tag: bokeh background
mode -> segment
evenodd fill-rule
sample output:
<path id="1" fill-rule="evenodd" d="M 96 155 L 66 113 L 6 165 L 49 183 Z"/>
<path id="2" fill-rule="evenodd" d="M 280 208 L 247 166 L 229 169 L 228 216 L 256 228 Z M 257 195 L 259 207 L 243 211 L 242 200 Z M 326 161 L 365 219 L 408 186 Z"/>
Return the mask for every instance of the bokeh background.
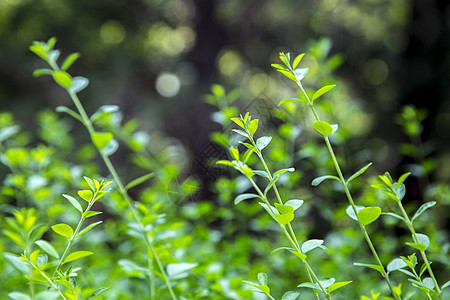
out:
<path id="1" fill-rule="evenodd" d="M 266 237 L 269 220 L 247 224 L 246 220 L 257 215 L 258 205 L 245 207 L 244 214 L 232 206 L 233 197 L 249 188 L 222 171 L 206 172 L 202 154 L 214 138 L 230 131 L 229 114 L 251 110 L 254 118 L 264 120 L 261 135 L 273 132 L 282 139 L 269 154 L 275 169 L 295 165 L 300 173 L 286 181 L 287 188 L 317 202 L 305 213 L 300 234 L 327 238 L 338 248 L 342 236 L 333 235 L 332 228 L 344 226 L 345 206 L 325 201 L 343 198 L 332 188 L 321 193 L 308 191 L 310 180 L 331 168 L 319 141 L 308 143 L 312 134 L 305 109 L 288 107 L 280 112 L 275 105 L 281 100 L 295 95 L 295 88 L 270 67 L 270 63 L 278 63 L 278 52 L 307 53 L 301 65 L 310 68 L 303 85 L 315 90 L 325 83 L 336 83 L 338 87 L 318 109 L 341 127 L 335 141 L 345 171 L 350 175 L 367 161 L 375 162 L 370 172 L 373 177 L 388 170 L 395 176 L 407 171 L 414 172 L 407 186 L 410 211 L 425 201 L 437 200 L 441 208 L 435 219 L 443 237 L 434 237 L 434 242 L 448 245 L 448 216 L 450 200 L 450 97 L 449 88 L 450 52 L 449 46 L 450 8 L 446 0 L 308 0 L 141 0 L 119 1 L 0 0 L 0 111 L 11 112 L 24 129 L 35 133 L 43 128 L 36 123 L 46 123 L 48 135 L 52 130 L 52 117 L 46 118 L 36 113 L 63 105 L 70 106 L 70 100 L 61 88 L 45 77 L 33 78 L 32 71 L 45 65 L 27 49 L 34 40 L 45 41 L 54 36 L 58 38 L 56 48 L 62 50 L 62 57 L 77 51 L 83 56 L 70 68 L 70 74 L 88 77 L 91 85 L 79 95 L 88 112 L 93 113 L 101 104 L 119 105 L 124 121 L 137 119 L 143 132 L 151 133 L 150 149 L 168 145 L 168 152 L 177 150 L 180 178 L 195 180 L 196 196 L 183 197 L 177 205 L 189 205 L 180 214 L 193 222 L 202 219 L 204 227 L 220 232 L 223 243 L 218 246 L 235 268 L 225 273 L 250 274 L 255 277 L 259 266 L 263 266 L 264 252 L 272 246 L 262 242 L 249 251 L 255 238 Z M 74 137 L 75 148 L 89 140 L 82 128 L 71 121 L 62 122 Z M 129 179 L 137 177 L 129 170 L 126 150 L 112 157 Z M 221 93 L 215 82 L 232 92 L 225 104 L 204 95 Z M 439 253 L 448 255 L 448 248 L 436 249 L 437 271 L 444 273 L 445 260 Z M 339 257 L 335 252 L 337 262 L 323 266 L 324 272 L 337 268 Z M 367 204 L 377 198 L 368 192 L 361 192 Z M 256 108 L 259 103 L 266 103 L 269 117 Z M 352 249 L 341 250 L 342 260 L 358 246 L 356 241 Z M 10 171 L 3 165 L 0 169 L 2 181 Z M 393 239 L 406 233 L 389 229 Z M 271 270 L 276 273 L 280 260 L 274 259 Z M 396 249 L 386 246 L 387 260 Z M 352 244 L 353 233 L 347 232 L 347 243 Z M 39 143 L 37 139 L 29 138 L 31 146 Z M 213 204 L 220 208 L 212 215 Z M 219 238 L 210 237 L 210 241 L 218 242 Z M 158 169 L 157 163 L 148 168 Z M 356 191 L 363 188 L 355 184 Z M 209 205 L 195 207 L 197 203 Z"/>

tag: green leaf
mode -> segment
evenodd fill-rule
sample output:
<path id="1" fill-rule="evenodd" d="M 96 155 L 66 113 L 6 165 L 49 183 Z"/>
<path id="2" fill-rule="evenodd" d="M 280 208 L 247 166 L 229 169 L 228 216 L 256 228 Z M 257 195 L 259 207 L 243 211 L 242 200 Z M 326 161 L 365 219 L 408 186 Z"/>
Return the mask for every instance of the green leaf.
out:
<path id="1" fill-rule="evenodd" d="M 195 263 L 173 263 L 167 265 L 167 275 L 171 278 L 177 279 L 179 278 L 183 278 L 188 276 L 188 271 L 189 271 L 197 266 L 197 264 Z"/>
<path id="2" fill-rule="evenodd" d="M 424 203 L 417 211 L 414 215 L 411 220 L 411 222 L 414 222 L 423 212 L 429 208 L 430 208 L 437 204 L 436 203 L 435 201 L 431 201 L 431 202 Z"/>
<path id="3" fill-rule="evenodd" d="M 285 247 L 279 247 L 271 252 L 271 254 L 275 253 L 281 250 L 286 250 L 290 252 L 295 255 L 301 259 L 306 259 L 307 255 L 303 253 L 301 253 L 297 251 L 293 248 Z"/>
<path id="4" fill-rule="evenodd" d="M 294 81 L 295 82 L 297 82 L 297 80 L 295 76 L 289 71 L 286 71 L 278 69 L 277 71 L 281 73 L 288 78 Z"/>
<path id="5" fill-rule="evenodd" d="M 232 131 L 240 135 L 245 137 L 245 138 L 249 139 L 249 135 L 245 132 L 241 130 L 235 129 L 232 130 Z"/>
<path id="6" fill-rule="evenodd" d="M 268 136 L 265 136 L 258 138 L 256 142 L 256 146 L 260 151 L 264 149 L 270 142 L 272 139 L 272 137 Z"/>
<path id="7" fill-rule="evenodd" d="M 72 78 L 72 83 L 70 87 L 70 90 L 75 93 L 77 93 L 81 91 L 87 87 L 89 83 L 89 80 L 86 78 L 81 76 L 77 76 L 77 77 Z"/>
<path id="8" fill-rule="evenodd" d="M 45 75 L 52 75 L 54 71 L 50 69 L 37 69 L 33 71 L 32 75 L 33 77 L 37 77 Z"/>
<path id="9" fill-rule="evenodd" d="M 102 214 L 102 212 L 92 211 L 86 211 L 88 212 L 84 212 L 83 215 L 84 218 L 88 218 L 99 214 Z"/>
<path id="10" fill-rule="evenodd" d="M 237 196 L 234 201 L 235 206 L 236 205 L 245 200 L 250 199 L 258 198 L 260 197 L 256 194 L 248 193 L 244 194 L 242 194 Z"/>
<path id="11" fill-rule="evenodd" d="M 62 236 L 70 238 L 73 234 L 73 230 L 69 225 L 62 223 L 58 224 L 57 224 L 51 227 L 53 231 Z"/>
<path id="12" fill-rule="evenodd" d="M 308 68 L 297 68 L 299 69 L 295 69 L 294 72 L 296 80 L 299 82 L 305 77 L 308 71 Z"/>
<path id="13" fill-rule="evenodd" d="M 103 118 L 106 116 L 119 111 L 119 106 L 115 105 L 101 105 L 97 110 L 90 118 L 91 122 L 93 122 L 94 123 Z"/>
<path id="14" fill-rule="evenodd" d="M 110 143 L 114 136 L 113 135 L 111 132 L 94 132 L 91 137 L 92 140 L 94 144 L 97 148 L 101 150 L 103 149 Z"/>
<path id="15" fill-rule="evenodd" d="M 267 285 L 267 277 L 266 273 L 258 273 L 257 277 L 259 282 L 260 282 L 261 285 Z"/>
<path id="16" fill-rule="evenodd" d="M 67 107 L 63 106 L 59 106 L 54 109 L 58 112 L 63 112 L 68 114 L 74 118 L 82 123 L 84 123 L 83 119 L 82 118 L 79 114 Z"/>
<path id="17" fill-rule="evenodd" d="M 66 198 L 80 213 L 83 213 L 83 210 L 81 206 L 78 201 L 74 198 L 68 195 L 63 194 L 62 196 Z"/>
<path id="18" fill-rule="evenodd" d="M 271 212 L 276 210 L 275 207 L 271 206 L 269 207 L 266 203 L 260 202 L 259 203 L 266 211 L 271 217 L 275 219 L 274 214 Z"/>
<path id="19" fill-rule="evenodd" d="M 8 297 L 13 300 L 31 300 L 31 298 L 27 295 L 20 292 L 12 292 L 8 294 Z"/>
<path id="20" fill-rule="evenodd" d="M 430 242 L 428 236 L 419 233 L 415 235 L 417 235 L 418 241 L 416 241 L 413 243 L 405 243 L 408 245 L 412 247 L 421 251 L 425 251 L 428 247 Z"/>
<path id="21" fill-rule="evenodd" d="M 400 176 L 400 178 L 398 180 L 397 184 L 400 185 L 408 178 L 411 173 L 409 172 L 407 173 L 406 173 Z"/>
<path id="22" fill-rule="evenodd" d="M 394 271 L 401 269 L 405 267 L 407 267 L 407 265 L 403 260 L 399 258 L 396 258 L 390 262 L 387 266 L 387 271 L 388 273 Z"/>
<path id="23" fill-rule="evenodd" d="M 285 99 L 279 102 L 278 106 L 279 106 L 290 103 L 299 102 L 303 102 L 303 100 L 296 98 L 287 98 L 289 99 Z"/>
<path id="24" fill-rule="evenodd" d="M 316 239 L 312 239 L 303 243 L 301 247 L 302 252 L 306 254 L 308 252 L 322 245 L 325 242 L 322 240 Z"/>
<path id="25" fill-rule="evenodd" d="M 251 120 L 248 126 L 248 131 L 251 136 L 253 136 L 255 133 L 258 127 L 259 121 L 259 119 L 255 119 Z"/>
<path id="26" fill-rule="evenodd" d="M 313 101 L 319 97 L 326 93 L 330 90 L 336 86 L 337 85 L 327 85 L 321 88 L 312 95 L 311 101 Z"/>
<path id="27" fill-rule="evenodd" d="M 367 225 L 373 222 L 378 219 L 381 213 L 381 208 L 379 207 L 365 207 L 359 211 L 357 217 L 358 215 L 359 222 L 364 225 Z"/>
<path id="28" fill-rule="evenodd" d="M 233 167 L 236 165 L 230 161 L 226 160 L 220 160 L 215 163 L 218 165 L 224 165 Z"/>
<path id="29" fill-rule="evenodd" d="M 66 71 L 80 56 L 80 54 L 78 53 L 72 53 L 65 59 L 61 66 L 61 70 L 64 71 Z"/>
<path id="30" fill-rule="evenodd" d="M 110 288 L 108 287 L 102 287 L 104 288 L 99 288 L 92 293 L 88 299 L 88 300 L 92 300 L 93 299 L 97 296 L 104 292 L 106 290 Z"/>
<path id="31" fill-rule="evenodd" d="M 44 240 L 39 240 L 34 243 L 37 245 L 45 252 L 49 255 L 58 259 L 59 259 L 59 255 L 55 249 L 51 244 Z"/>
<path id="32" fill-rule="evenodd" d="M 330 292 L 334 291 L 342 287 L 351 283 L 353 282 L 351 281 L 344 281 L 342 282 L 338 282 L 334 283 L 328 287 L 327 291 Z"/>
<path id="33" fill-rule="evenodd" d="M 275 214 L 274 217 L 275 219 L 279 224 L 284 226 L 290 223 L 294 218 L 294 214 L 292 213 L 285 213 L 281 214 Z"/>
<path id="34" fill-rule="evenodd" d="M 79 193 L 78 194 L 81 198 L 89 203 L 93 198 L 94 195 L 92 191 L 88 190 L 81 190 L 77 192 Z"/>
<path id="35" fill-rule="evenodd" d="M 317 291 L 321 291 L 320 287 L 317 284 L 309 282 L 305 282 L 305 283 L 300 284 L 296 287 L 305 288 L 309 288 Z"/>
<path id="36" fill-rule="evenodd" d="M 299 292 L 293 291 L 289 291 L 287 292 L 283 295 L 281 300 L 296 300 L 300 294 Z"/>
<path id="37" fill-rule="evenodd" d="M 48 60 L 48 55 L 44 49 L 43 48 L 42 43 L 36 42 L 35 41 L 33 45 L 29 47 L 30 51 L 31 51 L 46 61 Z"/>
<path id="38" fill-rule="evenodd" d="M 78 237 L 87 232 L 96 226 L 102 223 L 104 221 L 100 221 L 93 223 L 88 226 L 76 235 L 76 237 Z"/>
<path id="39" fill-rule="evenodd" d="M 269 175 L 266 171 L 258 170 L 253 170 L 253 171 L 255 174 L 268 179 L 270 180 L 270 176 Z"/>
<path id="40" fill-rule="evenodd" d="M 285 53 L 281 52 L 280 51 L 279 57 L 282 62 L 287 66 L 289 66 L 290 65 L 290 61 L 289 56 L 288 57 Z"/>
<path id="41" fill-rule="evenodd" d="M 271 66 L 275 68 L 280 70 L 289 71 L 284 65 L 278 64 L 271 64 Z"/>
<path id="42" fill-rule="evenodd" d="M 10 137 L 14 135 L 20 131 L 20 127 L 16 125 L 10 125 L 12 126 L 7 126 L 0 129 L 0 142 L 7 140 Z"/>
<path id="43" fill-rule="evenodd" d="M 280 203 L 275 203 L 275 208 L 282 214 L 289 214 L 294 212 L 294 207 L 286 205 L 278 204 Z"/>
<path id="44" fill-rule="evenodd" d="M 326 137 L 332 134 L 333 133 L 333 129 L 331 125 L 328 123 L 324 121 L 315 121 L 313 124 L 314 129 L 319 133 Z"/>
<path id="45" fill-rule="evenodd" d="M 233 159 L 236 159 L 234 160 L 239 161 L 239 150 L 235 147 L 233 146 L 229 148 L 229 151 Z"/>
<path id="46" fill-rule="evenodd" d="M 370 163 L 366 165 L 359 170 L 351 176 L 350 177 L 347 181 L 347 183 L 348 183 L 362 174 L 372 165 L 372 162 L 370 162 Z"/>
<path id="47" fill-rule="evenodd" d="M 272 188 L 282 175 L 287 172 L 292 172 L 296 170 L 293 168 L 289 168 L 287 169 L 282 169 L 275 172 L 273 178 L 269 183 L 265 189 L 264 194 L 265 195 L 267 195 L 268 191 Z"/>
<path id="48" fill-rule="evenodd" d="M 53 73 L 52 71 L 52 76 L 56 83 L 60 85 L 62 87 L 66 89 L 68 89 L 71 87 L 72 83 L 72 77 L 67 73 L 63 71 L 54 71 Z"/>
<path id="49" fill-rule="evenodd" d="M 137 178 L 133 180 L 129 183 L 126 185 L 125 189 L 127 190 L 140 184 L 146 181 L 155 176 L 155 173 L 153 172 L 147 174 Z"/>
<path id="50" fill-rule="evenodd" d="M 444 284 L 442 285 L 441 290 L 443 290 L 448 287 L 450 286 L 450 280 L 448 281 Z"/>
<path id="51" fill-rule="evenodd" d="M 68 255 L 64 260 L 63 264 L 65 264 L 65 263 L 79 259 L 93 254 L 93 252 L 87 251 L 77 251 Z"/>
<path id="52" fill-rule="evenodd" d="M 4 259 L 10 263 L 13 267 L 24 274 L 28 274 L 29 272 L 29 265 L 28 263 L 24 261 L 16 255 L 11 253 L 4 252 L 3 255 Z"/>
<path id="53" fill-rule="evenodd" d="M 383 267 L 382 267 L 378 265 L 369 264 L 359 263 L 353 263 L 354 266 L 357 266 L 370 268 L 376 270 L 382 274 L 383 276 L 384 271 Z"/>
<path id="54" fill-rule="evenodd" d="M 301 207 L 304 202 L 303 200 L 295 199 L 290 199 L 292 200 L 288 200 L 285 204 L 285 205 L 290 206 L 292 206 L 294 209 L 294 211 L 299 208 Z"/>
<path id="55" fill-rule="evenodd" d="M 88 184 L 88 185 L 94 193 L 97 189 L 97 187 L 93 179 L 92 179 L 88 177 L 84 176 L 83 177 Z"/>
<path id="56" fill-rule="evenodd" d="M 327 278 L 329 279 L 320 280 L 320 283 L 324 289 L 326 289 L 331 285 L 334 283 L 335 283 L 335 278 Z"/>
<path id="57" fill-rule="evenodd" d="M 323 181 L 328 179 L 332 179 L 336 180 L 340 182 L 340 179 L 338 177 L 331 175 L 323 175 L 325 176 L 321 176 L 314 179 L 311 184 L 313 186 L 317 186 L 323 182 Z"/>
<path id="58" fill-rule="evenodd" d="M 296 68 L 302 59 L 304 57 L 305 53 L 301 53 L 303 54 L 299 54 L 294 60 L 292 66 L 293 69 L 297 69 Z"/>
<path id="59" fill-rule="evenodd" d="M 402 221 L 405 221 L 405 219 L 401 216 L 397 214 L 390 212 L 382 212 L 383 215 L 388 215 L 398 219 Z"/>

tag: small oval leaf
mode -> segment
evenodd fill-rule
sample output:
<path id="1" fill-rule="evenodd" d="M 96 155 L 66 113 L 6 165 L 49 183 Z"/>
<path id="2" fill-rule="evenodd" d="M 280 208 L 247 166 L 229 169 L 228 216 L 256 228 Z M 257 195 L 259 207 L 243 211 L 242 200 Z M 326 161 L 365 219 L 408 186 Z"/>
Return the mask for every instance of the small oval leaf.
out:
<path id="1" fill-rule="evenodd" d="M 70 238 L 73 234 L 73 230 L 69 225 L 62 223 L 61 224 L 57 224 L 51 227 L 53 231 L 62 236 Z"/>
<path id="2" fill-rule="evenodd" d="M 313 95 L 311 99 L 313 101 L 319 97 L 326 93 L 330 90 L 336 86 L 337 85 L 327 85 L 321 88 L 313 94 Z"/>
<path id="3" fill-rule="evenodd" d="M 379 207 L 365 207 L 358 212 L 358 218 L 362 225 L 367 225 L 373 222 L 378 219 L 381 213 L 381 208 Z"/>
<path id="4" fill-rule="evenodd" d="M 93 252 L 87 251 L 77 251 L 68 255 L 65 259 L 63 263 L 64 264 L 68 262 L 82 258 L 93 254 Z"/>
<path id="5" fill-rule="evenodd" d="M 314 129 L 319 133 L 326 137 L 332 134 L 333 133 L 333 129 L 331 125 L 328 123 L 324 121 L 315 121 L 313 124 Z"/>

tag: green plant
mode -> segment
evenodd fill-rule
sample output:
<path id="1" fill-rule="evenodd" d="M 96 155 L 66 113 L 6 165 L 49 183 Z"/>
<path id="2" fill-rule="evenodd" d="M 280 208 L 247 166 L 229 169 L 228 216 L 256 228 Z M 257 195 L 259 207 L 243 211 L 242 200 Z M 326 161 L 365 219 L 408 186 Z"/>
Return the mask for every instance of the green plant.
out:
<path id="1" fill-rule="evenodd" d="M 77 109 L 78 113 L 67 107 L 59 107 L 58 111 L 65 112 L 72 116 L 83 124 L 89 132 L 92 142 L 95 146 L 116 184 L 121 195 L 125 199 L 132 214 L 142 234 L 143 239 L 149 252 L 148 258 L 149 264 L 150 274 L 154 274 L 151 263 L 154 259 L 158 267 L 160 275 L 164 281 L 172 299 L 177 299 L 168 276 L 156 250 L 148 234 L 141 217 L 127 192 L 128 189 L 150 178 L 150 174 L 145 175 L 132 181 L 126 187 L 122 182 L 109 158 L 118 148 L 118 143 L 111 132 L 99 132 L 95 130 L 93 124 L 98 117 L 108 111 L 104 108 L 90 116 L 89 118 L 77 95 L 81 91 L 86 88 L 89 82 L 86 78 L 79 76 L 73 77 L 66 72 L 69 67 L 81 56 L 77 53 L 70 54 L 59 67 L 57 61 L 60 54 L 59 50 L 53 49 L 56 42 L 56 38 L 51 38 L 47 43 L 41 42 L 34 42 L 30 50 L 47 62 L 51 69 L 37 69 L 32 75 L 37 76 L 48 75 L 52 76 L 56 83 L 66 90 Z M 154 288 L 153 276 L 150 276 L 150 284 Z"/>
<path id="2" fill-rule="evenodd" d="M 258 194 L 247 193 L 237 196 L 234 202 L 236 205 L 245 200 L 250 199 L 260 199 L 259 203 L 278 224 L 280 228 L 290 243 L 292 247 L 283 247 L 275 249 L 272 253 L 282 250 L 286 250 L 297 256 L 303 264 L 310 282 L 300 283 L 298 287 L 309 288 L 313 290 L 317 299 L 319 299 L 319 292 L 323 293 L 327 299 L 331 299 L 331 292 L 351 282 L 352 281 L 336 282 L 334 278 L 324 279 L 320 280 L 308 262 L 306 253 L 314 249 L 319 247 L 323 248 L 323 240 L 315 239 L 306 241 L 300 246 L 295 233 L 290 223 L 294 220 L 294 211 L 302 206 L 304 200 L 292 199 L 285 202 L 282 200 L 276 184 L 283 174 L 287 172 L 293 172 L 295 168 L 282 169 L 272 173 L 269 168 L 262 154 L 262 150 L 267 147 L 273 137 L 263 136 L 255 140 L 254 136 L 258 128 L 259 119 L 252 119 L 248 112 L 246 115 L 231 119 L 241 128 L 232 130 L 249 141 L 247 142 L 239 142 L 248 149 L 243 155 L 240 155 L 238 148 L 232 146 L 229 150 L 233 161 L 225 160 L 221 160 L 216 163 L 232 167 L 244 175 L 250 182 Z M 260 290 L 273 299 L 270 294 L 265 273 L 261 273 L 258 277 L 261 284 L 259 285 L 249 282 L 247 283 Z M 254 152 L 257 156 L 263 166 L 263 170 L 255 170 L 246 165 Z M 255 181 L 254 176 L 265 178 L 268 182 L 263 191 Z M 300 294 L 296 292 L 287 292 L 282 299 L 295 299 Z M 276 200 L 273 207 L 269 199 L 269 192 L 273 189 Z"/>
<path id="3" fill-rule="evenodd" d="M 24 208 L 13 212 L 14 216 L 6 219 L 8 228 L 2 231 L 23 250 L 21 258 L 12 253 L 4 253 L 4 257 L 16 268 L 28 276 L 29 296 L 19 292 L 11 292 L 7 295 L 12 299 L 55 299 L 59 296 L 63 299 L 78 299 L 82 296 L 92 299 L 108 288 L 100 288 L 93 291 L 89 289 L 82 289 L 76 282 L 78 268 L 71 266 L 62 270 L 63 266 L 68 263 L 93 254 L 93 252 L 84 250 L 72 251 L 72 246 L 76 240 L 102 222 L 98 221 L 83 227 L 84 221 L 88 218 L 101 214 L 101 212 L 91 210 L 92 206 L 108 192 L 106 188 L 111 182 L 100 181 L 84 177 L 89 186 L 90 190 L 78 190 L 78 196 L 88 203 L 84 209 L 78 200 L 69 195 L 62 194 L 80 214 L 80 219 L 75 229 L 66 223 L 59 223 L 50 227 L 53 231 L 68 241 L 63 251 L 57 251 L 53 245 L 41 237 L 48 229 L 45 224 L 38 223 L 38 214 L 34 208 Z M 37 293 L 36 283 L 43 285 L 47 288 Z M 49 261 L 49 255 L 53 261 Z"/>

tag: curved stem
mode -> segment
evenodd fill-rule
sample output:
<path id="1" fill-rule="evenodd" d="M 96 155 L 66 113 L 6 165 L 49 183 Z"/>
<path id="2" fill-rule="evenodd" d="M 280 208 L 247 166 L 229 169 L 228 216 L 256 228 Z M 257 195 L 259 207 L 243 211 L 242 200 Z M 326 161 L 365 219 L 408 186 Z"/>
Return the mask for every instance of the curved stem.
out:
<path id="1" fill-rule="evenodd" d="M 118 187 L 120 193 L 126 201 L 132 214 L 142 233 L 147 247 L 151 252 L 155 260 L 162 275 L 164 281 L 168 289 L 172 299 L 176 300 L 177 298 L 172 288 L 170 280 L 165 271 L 161 261 L 155 249 L 153 244 L 149 238 L 146 232 L 143 224 L 141 219 L 138 214 L 133 204 L 132 200 L 128 194 L 122 181 L 118 175 L 116 170 L 110 160 L 108 156 L 100 149 L 98 149 L 99 153 L 107 168 L 114 180 Z M 76 94 L 68 89 L 69 94 L 81 116 L 84 124 L 91 136 L 95 131 L 91 122 L 79 100 Z"/>
<path id="2" fill-rule="evenodd" d="M 391 292 L 395 299 L 399 300 L 400 298 L 395 292 L 389 278 L 374 246 L 366 230 L 364 225 L 360 222 L 357 216 L 357 210 L 346 181 L 343 175 L 336 157 L 330 142 L 327 136 L 323 136 L 328 150 L 333 162 L 336 171 L 340 180 L 340 182 L 344 189 L 347 198 L 355 214 L 364 237 L 370 249 L 378 264 L 383 270 L 382 276 L 387 283 Z M 309 98 L 301 83 L 297 81 L 297 84 L 305 97 L 307 101 L 308 105 L 313 113 L 316 121 L 321 121 L 317 113 L 314 108 L 313 103 Z"/>

